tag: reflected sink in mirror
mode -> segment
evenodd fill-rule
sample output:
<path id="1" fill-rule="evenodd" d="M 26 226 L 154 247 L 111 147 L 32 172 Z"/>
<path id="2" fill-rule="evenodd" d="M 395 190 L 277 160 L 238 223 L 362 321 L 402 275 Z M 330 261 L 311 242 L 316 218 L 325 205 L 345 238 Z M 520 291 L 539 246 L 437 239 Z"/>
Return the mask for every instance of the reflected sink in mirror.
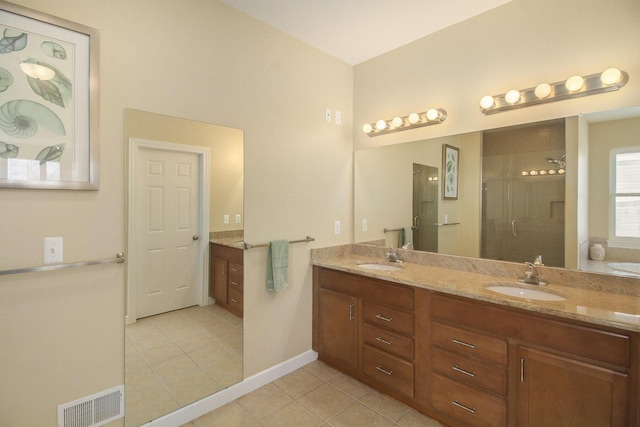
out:
<path id="1" fill-rule="evenodd" d="M 485 284 L 484 288 L 490 291 L 509 296 L 519 298 L 531 300 L 550 301 L 565 301 L 567 298 L 557 293 L 516 284 L 511 282 L 491 282 Z"/>
<path id="2" fill-rule="evenodd" d="M 385 271 L 397 271 L 402 269 L 402 267 L 401 266 L 397 266 L 386 264 L 369 263 L 366 263 L 362 264 L 358 264 L 357 266 L 368 270 Z"/>

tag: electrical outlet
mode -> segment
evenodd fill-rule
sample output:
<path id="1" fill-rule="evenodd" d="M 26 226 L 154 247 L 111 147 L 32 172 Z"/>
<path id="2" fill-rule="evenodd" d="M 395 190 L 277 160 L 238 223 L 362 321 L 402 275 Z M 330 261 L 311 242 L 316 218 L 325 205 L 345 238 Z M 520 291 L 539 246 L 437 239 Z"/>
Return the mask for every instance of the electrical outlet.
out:
<path id="1" fill-rule="evenodd" d="M 335 221 L 334 226 L 334 230 L 335 234 L 340 234 L 340 221 Z"/>
<path id="2" fill-rule="evenodd" d="M 229 215 L 227 214 L 226 213 L 223 217 L 223 223 L 225 224 L 229 224 Z"/>
<path id="3" fill-rule="evenodd" d="M 341 111 L 337 110 L 335 112 L 335 123 L 338 125 L 342 124 L 341 123 Z"/>
<path id="4" fill-rule="evenodd" d="M 367 219 L 363 219 L 362 222 L 362 231 L 365 232 L 368 230 L 368 223 Z"/>
<path id="5" fill-rule="evenodd" d="M 48 264 L 63 263 L 63 237 L 48 237 L 44 239 L 44 264 Z"/>
<path id="6" fill-rule="evenodd" d="M 240 224 L 241 220 L 241 216 L 240 214 L 236 214 L 235 217 L 235 222 L 236 224 Z"/>

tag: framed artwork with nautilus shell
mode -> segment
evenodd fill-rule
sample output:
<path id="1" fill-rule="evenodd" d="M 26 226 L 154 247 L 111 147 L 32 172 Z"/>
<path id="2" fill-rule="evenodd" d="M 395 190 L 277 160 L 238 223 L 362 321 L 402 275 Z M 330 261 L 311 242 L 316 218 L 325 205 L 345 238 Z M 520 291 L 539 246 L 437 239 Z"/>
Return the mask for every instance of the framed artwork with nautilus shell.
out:
<path id="1" fill-rule="evenodd" d="M 14 188 L 98 190 L 98 82 L 99 34 L 95 29 L 0 0 L 0 187 Z"/>
<path id="2" fill-rule="evenodd" d="M 458 199 L 459 160 L 459 149 L 455 147 L 445 144 L 443 144 L 442 175 L 442 198 L 452 200 Z"/>

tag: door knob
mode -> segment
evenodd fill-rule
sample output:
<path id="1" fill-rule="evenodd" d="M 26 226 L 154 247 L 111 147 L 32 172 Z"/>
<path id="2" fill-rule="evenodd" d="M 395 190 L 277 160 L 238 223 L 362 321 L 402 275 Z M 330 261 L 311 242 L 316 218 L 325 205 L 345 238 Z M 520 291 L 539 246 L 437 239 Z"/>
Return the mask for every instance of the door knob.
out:
<path id="1" fill-rule="evenodd" d="M 196 240 L 199 240 L 199 236 L 198 235 L 195 235 L 191 238 L 195 241 Z"/>

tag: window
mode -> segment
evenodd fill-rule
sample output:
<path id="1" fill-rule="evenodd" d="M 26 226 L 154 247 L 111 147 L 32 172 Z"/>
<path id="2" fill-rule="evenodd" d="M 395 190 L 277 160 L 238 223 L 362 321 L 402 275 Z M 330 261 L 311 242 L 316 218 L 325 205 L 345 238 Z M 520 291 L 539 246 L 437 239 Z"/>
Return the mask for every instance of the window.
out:
<path id="1" fill-rule="evenodd" d="M 609 246 L 635 248 L 640 247 L 640 147 L 631 148 L 611 151 L 611 169 L 612 173 L 611 188 L 611 209 Z"/>

